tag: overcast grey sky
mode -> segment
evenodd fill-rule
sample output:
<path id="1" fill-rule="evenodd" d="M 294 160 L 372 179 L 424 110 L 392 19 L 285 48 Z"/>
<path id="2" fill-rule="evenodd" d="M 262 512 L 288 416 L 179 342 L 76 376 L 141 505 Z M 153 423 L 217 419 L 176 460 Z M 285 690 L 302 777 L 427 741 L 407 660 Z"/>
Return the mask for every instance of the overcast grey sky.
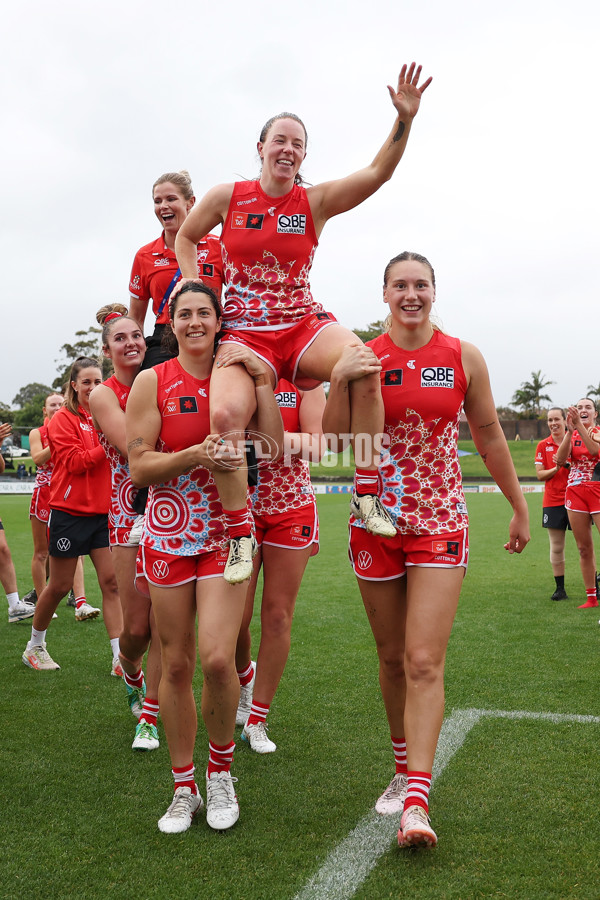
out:
<path id="1" fill-rule="evenodd" d="M 384 316 L 380 285 L 386 261 L 404 248 L 423 252 L 435 266 L 438 286 L 437 310 L 446 331 L 477 344 L 488 361 L 497 405 L 507 405 L 515 389 L 536 369 L 557 383 L 548 389 L 555 404 L 571 403 L 600 378 L 598 343 L 598 54 L 600 17 L 598 2 L 439 0 L 305 1 L 301 4 L 231 0 L 227 3 L 139 0 L 91 2 L 23 0 L 4 7 L 1 57 L 4 136 L 0 148 L 5 181 L 2 223 L 4 323 L 0 373 L 0 400 L 6 403 L 29 381 L 52 383 L 61 345 L 95 322 L 94 313 L 106 301 L 127 301 L 130 268 L 136 250 L 161 232 L 152 210 L 151 185 L 162 172 L 188 168 L 198 197 L 214 184 L 257 174 L 256 142 L 261 125 L 273 114 L 288 109 L 303 117 L 310 137 L 303 175 L 312 183 L 342 176 L 370 162 L 391 129 L 394 117 L 386 86 L 395 83 L 402 62 L 416 59 L 434 79 L 423 100 L 405 155 L 392 181 L 362 206 L 326 224 L 313 269 L 313 294 L 346 325 L 354 329 Z"/>

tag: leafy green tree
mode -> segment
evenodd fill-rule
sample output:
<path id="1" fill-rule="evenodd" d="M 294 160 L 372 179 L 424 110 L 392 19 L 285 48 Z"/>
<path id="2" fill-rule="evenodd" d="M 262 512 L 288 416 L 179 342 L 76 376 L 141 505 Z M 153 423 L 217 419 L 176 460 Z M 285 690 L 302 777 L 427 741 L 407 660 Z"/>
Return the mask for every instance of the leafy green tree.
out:
<path id="1" fill-rule="evenodd" d="M 532 372 L 530 381 L 523 382 L 520 387 L 514 393 L 511 403 L 518 408 L 521 407 L 526 418 L 536 418 L 540 416 L 543 400 L 549 403 L 553 402 L 548 394 L 541 393 L 546 386 L 556 383 L 550 380 L 544 380 L 546 376 L 542 376 L 540 369 L 536 372 Z"/>
<path id="2" fill-rule="evenodd" d="M 14 413 L 14 425 L 26 430 L 36 427 L 42 423 L 43 419 L 43 409 L 45 398 L 51 393 L 53 389 L 47 385 L 40 383 L 31 383 L 21 388 L 13 400 L 13 404 L 19 407 L 18 411 Z"/>
<path id="3" fill-rule="evenodd" d="M 371 340 L 380 335 L 385 331 L 385 324 L 384 320 L 378 320 L 367 325 L 365 329 L 354 329 L 354 333 L 364 342 Z"/>
<path id="4" fill-rule="evenodd" d="M 59 350 L 64 354 L 65 360 L 56 360 L 58 367 L 58 375 L 53 382 L 52 389 L 63 391 L 68 381 L 72 364 L 77 358 L 85 356 L 98 361 L 101 367 L 103 380 L 109 377 L 113 371 L 112 362 L 103 356 L 102 351 L 101 333 L 102 329 L 93 325 L 87 331 L 83 330 L 74 333 L 77 340 L 73 343 L 64 343 Z"/>
<path id="5" fill-rule="evenodd" d="M 0 401 L 0 423 L 13 423 L 14 419 L 14 411 L 6 404 Z"/>
<path id="6" fill-rule="evenodd" d="M 46 396 L 52 392 L 52 388 L 41 383 L 30 383 L 20 389 L 16 396 L 13 399 L 13 404 L 21 409 L 26 406 L 40 395 Z"/>
<path id="7" fill-rule="evenodd" d="M 600 400 L 600 382 L 597 386 L 592 385 L 588 385 L 586 390 L 587 396 L 592 399 L 596 398 L 596 400 Z"/>

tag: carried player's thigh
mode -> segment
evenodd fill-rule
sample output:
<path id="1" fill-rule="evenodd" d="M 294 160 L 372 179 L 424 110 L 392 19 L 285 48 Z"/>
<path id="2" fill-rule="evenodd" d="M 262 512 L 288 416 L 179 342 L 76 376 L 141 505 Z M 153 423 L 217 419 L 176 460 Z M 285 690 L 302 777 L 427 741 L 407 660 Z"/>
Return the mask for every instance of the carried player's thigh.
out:
<path id="1" fill-rule="evenodd" d="M 320 381 L 328 381 L 334 366 L 339 359 L 344 347 L 351 344 L 358 344 L 362 343 L 355 333 L 337 323 L 330 325 L 319 333 L 301 356 L 298 363 L 298 374 L 302 376 L 316 379 Z"/>

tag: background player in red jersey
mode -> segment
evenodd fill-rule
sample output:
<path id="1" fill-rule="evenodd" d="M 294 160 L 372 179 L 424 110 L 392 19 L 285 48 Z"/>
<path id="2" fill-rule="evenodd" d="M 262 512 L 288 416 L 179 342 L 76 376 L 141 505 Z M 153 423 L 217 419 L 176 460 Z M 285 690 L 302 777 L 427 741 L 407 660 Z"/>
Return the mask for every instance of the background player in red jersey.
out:
<path id="1" fill-rule="evenodd" d="M 555 589 L 550 598 L 555 601 L 569 599 L 564 587 L 565 565 L 565 545 L 566 531 L 569 526 L 569 520 L 565 505 L 565 495 L 568 477 L 569 463 L 562 466 L 556 464 L 556 454 L 566 432 L 566 417 L 563 408 L 553 407 L 548 411 L 547 422 L 550 434 L 547 438 L 539 442 L 536 450 L 535 461 L 537 480 L 544 482 L 543 511 L 543 527 L 547 529 L 550 547 L 550 560 L 555 581 Z"/>
<path id="2" fill-rule="evenodd" d="M 179 172 L 162 174 L 153 185 L 153 198 L 155 214 L 163 229 L 162 236 L 139 249 L 135 256 L 130 278 L 130 315 L 136 320 L 143 332 L 148 305 L 151 300 L 155 322 L 153 334 L 147 338 L 147 350 L 142 368 L 147 368 L 166 360 L 167 356 L 161 345 L 161 338 L 168 321 L 168 301 L 172 290 L 180 275 L 174 249 L 176 234 L 196 201 L 189 173 L 183 170 Z M 203 280 L 219 298 L 221 289 L 221 255 L 219 239 L 216 235 L 207 234 L 197 241 L 196 256 L 197 265 Z"/>
<path id="3" fill-rule="evenodd" d="M 257 753 L 272 753 L 277 746 L 267 735 L 266 719 L 289 656 L 294 608 L 305 569 L 310 557 L 318 552 L 318 516 L 308 461 L 319 461 L 323 452 L 322 418 L 325 405 L 325 395 L 322 385 L 309 392 L 302 392 L 290 382 L 279 380 L 275 395 L 282 414 L 285 432 L 283 457 L 274 462 L 258 466 L 256 486 L 252 493 L 252 508 L 259 550 L 255 560 L 236 652 L 236 663 L 241 685 L 236 724 L 244 725 L 242 736 Z M 262 565 L 263 585 L 261 599 L 261 633 L 256 669 L 252 663 L 250 629 L 257 581 Z"/>
<path id="4" fill-rule="evenodd" d="M 344 347 L 361 343 L 355 334 L 337 323 L 310 294 L 309 273 L 320 235 L 328 219 L 358 206 L 391 178 L 404 152 L 412 122 L 431 78 L 419 86 L 421 66 L 402 66 L 396 89 L 387 86 L 397 115 L 392 131 L 370 165 L 344 178 L 304 188 L 299 171 L 306 154 L 307 136 L 303 123 L 294 114 L 284 113 L 269 120 L 262 130 L 257 148 L 263 166 L 258 181 L 220 185 L 210 190 L 186 219 L 177 236 L 176 249 L 183 279 L 198 278 L 196 247 L 198 239 L 220 223 L 224 274 L 224 338 L 219 349 L 211 390 L 211 421 L 213 430 L 240 442 L 255 406 L 253 383 L 243 368 L 232 364 L 232 348 L 240 342 L 248 346 L 271 366 L 273 385 L 281 376 L 305 389 L 327 380 Z M 355 457 L 357 461 L 356 495 L 352 502 L 370 530 L 391 537 L 395 531 L 377 497 L 377 437 L 383 429 L 383 409 L 378 378 L 369 372 L 348 386 L 352 394 L 350 432 L 372 438 Z M 242 467 L 238 473 L 214 473 L 232 538 L 225 578 L 232 582 L 251 577 L 254 547 L 250 534 L 250 524 L 242 518 L 246 488 L 246 473 Z"/>
<path id="5" fill-rule="evenodd" d="M 120 673 L 118 654 L 118 637 L 122 629 L 122 614 L 109 544 L 108 513 L 110 498 L 110 469 L 93 424 L 89 408 L 90 393 L 103 380 L 97 361 L 81 356 L 72 366 L 63 407 L 55 413 L 48 430 L 53 468 L 50 489 L 50 570 L 48 583 L 39 597 L 33 619 L 32 635 L 22 656 L 23 664 L 37 670 L 59 669 L 46 650 L 46 632 L 59 601 L 70 591 L 79 555 L 89 555 L 96 570 L 102 595 L 102 611 L 111 646 L 113 659 L 112 674 Z M 76 606 L 75 617 L 79 621 L 97 617 L 100 611 L 83 601 Z"/>
<path id="6" fill-rule="evenodd" d="M 16 574 L 12 557 L 6 538 L 2 522 L 0 519 L 0 581 L 6 593 L 8 605 L 8 623 L 16 623 L 33 616 L 35 609 L 33 604 L 20 600 L 18 592 Z M 10 433 L 11 435 L 12 427 L 10 423 L 0 423 L 0 445 Z M 0 474 L 5 472 L 5 459 L 0 455 Z"/>
<path id="7" fill-rule="evenodd" d="M 369 343 L 379 359 L 389 453 L 381 462 L 382 501 L 390 511 L 398 536 L 388 541 L 368 533 L 359 519 L 351 518 L 350 555 L 378 652 L 380 681 L 396 763 L 396 775 L 375 806 L 382 815 L 403 811 L 398 838 L 400 846 L 436 845 L 437 839 L 428 818 L 432 766 L 444 712 L 444 667 L 446 650 L 468 560 L 467 511 L 462 490 L 457 448 L 459 421 L 463 405 L 478 452 L 514 510 L 505 549 L 519 554 L 529 541 L 528 510 L 495 409 L 485 362 L 476 347 L 444 334 L 429 320 L 435 296 L 435 275 L 429 262 L 417 253 L 403 253 L 391 260 L 384 274 L 384 301 L 390 306 L 389 331 Z M 364 370 L 364 355 L 349 347 L 333 370 L 324 428 L 339 434 L 347 431 L 349 413 L 346 402 L 348 381 Z"/>
<path id="8" fill-rule="evenodd" d="M 600 532 L 600 427 L 596 426 L 597 412 L 594 402 L 586 397 L 578 401 L 577 406 L 570 406 L 567 411 L 567 430 L 556 456 L 556 465 L 563 466 L 570 461 L 565 501 L 570 523 L 580 556 L 580 564 L 587 600 L 578 608 L 594 608 L 599 606 L 596 582 L 596 563 L 592 532 L 592 521 Z"/>
<path id="9" fill-rule="evenodd" d="M 139 374 L 132 388 L 126 410 L 128 450 L 133 484 L 150 486 L 146 521 L 140 547 L 142 570 L 148 585 L 161 644 L 162 672 L 159 695 L 161 714 L 169 748 L 175 787 L 174 799 L 157 825 L 161 831 L 170 833 L 186 831 L 202 804 L 194 776 L 193 758 L 197 726 L 196 707 L 192 684 L 197 648 L 203 672 L 202 713 L 209 739 L 209 759 L 206 775 L 208 825 L 223 831 L 237 822 L 239 810 L 231 769 L 235 744 L 233 738 L 240 685 L 235 666 L 235 648 L 245 602 L 246 586 L 226 584 L 222 576 L 227 556 L 227 541 L 221 507 L 212 474 L 218 466 L 242 465 L 244 453 L 209 430 L 209 388 L 215 343 L 221 324 L 221 309 L 215 296 L 206 286 L 191 282 L 170 303 L 171 322 L 179 350 L 177 357 Z M 279 448 L 284 438 L 281 418 L 264 364 L 246 348 L 239 348 L 237 358 L 254 380 L 259 414 L 256 430 L 271 435 Z M 191 434 L 198 442 L 190 445 Z"/>
<path id="10" fill-rule="evenodd" d="M 99 310 L 95 318 L 102 327 L 103 353 L 113 362 L 114 374 L 94 390 L 90 398 L 90 409 L 111 469 L 111 504 L 109 514 L 109 535 L 123 614 L 123 628 L 119 641 L 119 655 L 130 709 L 138 719 L 132 749 L 148 752 L 159 747 L 157 727 L 158 703 L 158 689 L 161 674 L 160 645 L 157 634 L 151 642 L 154 629 L 154 619 L 149 598 L 138 591 L 135 584 L 136 572 L 137 543 L 130 541 L 131 533 L 137 514 L 133 506 L 136 490 L 131 481 L 126 453 L 125 409 L 130 390 L 144 360 L 145 342 L 138 323 L 127 315 L 127 308 L 120 304 L 108 304 Z M 143 655 L 149 649 L 145 680 L 142 669 Z"/>
<path id="11" fill-rule="evenodd" d="M 30 505 L 30 518 L 34 547 L 31 568 L 34 589 L 26 596 L 35 602 L 46 584 L 48 561 L 48 523 L 50 511 L 50 483 L 52 468 L 47 430 L 49 422 L 53 416 L 64 404 L 64 396 L 59 393 L 53 393 L 46 397 L 43 409 L 44 422 L 41 427 L 32 429 L 29 434 L 31 457 L 36 466 L 36 477 Z M 74 602 L 85 600 L 83 562 L 81 557 L 76 568 L 73 585 Z"/>

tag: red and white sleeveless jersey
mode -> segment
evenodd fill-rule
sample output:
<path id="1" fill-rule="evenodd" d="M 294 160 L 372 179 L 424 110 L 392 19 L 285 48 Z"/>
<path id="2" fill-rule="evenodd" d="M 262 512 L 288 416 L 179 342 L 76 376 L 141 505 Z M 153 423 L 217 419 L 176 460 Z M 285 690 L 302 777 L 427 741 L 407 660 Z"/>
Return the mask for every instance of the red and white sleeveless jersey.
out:
<path id="1" fill-rule="evenodd" d="M 131 295 L 143 301 L 152 300 L 152 306 L 157 325 L 169 322 L 168 303 L 165 304 L 160 314 L 158 312 L 165 294 L 178 268 L 175 251 L 165 245 L 163 232 L 162 236 L 139 249 L 135 256 L 130 278 L 129 289 Z M 220 239 L 217 235 L 209 234 L 198 243 L 197 258 L 199 277 L 220 297 L 222 282 L 222 273 Z"/>
<path id="2" fill-rule="evenodd" d="M 51 458 L 46 463 L 36 467 L 36 473 L 34 485 L 34 488 L 38 488 L 49 485 L 50 483 L 53 466 Z M 38 429 L 40 436 L 42 447 L 44 450 L 49 446 L 48 433 L 48 425 L 41 425 Z"/>
<path id="3" fill-rule="evenodd" d="M 568 478 L 568 486 L 584 483 L 592 480 L 592 476 L 595 466 L 599 463 L 600 459 L 598 455 L 592 456 L 588 451 L 578 431 L 576 430 L 572 434 L 570 459 L 571 463 Z M 590 431 L 591 434 L 600 434 L 600 426 L 594 426 Z"/>
<path id="4" fill-rule="evenodd" d="M 198 467 L 192 471 L 164 483 L 150 486 L 145 525 L 142 543 L 156 551 L 177 555 L 188 556 L 223 549 L 225 532 L 221 506 L 214 481 L 208 468 Z M 157 403 L 162 419 L 158 448 L 166 453 L 182 450 L 196 443 L 201 443 L 210 432 L 209 405 L 209 379 L 199 380 L 184 371 L 176 357 L 153 368 L 157 376 Z"/>
<path id="5" fill-rule="evenodd" d="M 324 311 L 321 305 L 315 302 L 310 291 L 309 275 L 318 242 L 305 189 L 297 185 L 284 197 L 272 198 L 263 192 L 258 181 L 235 183 L 230 205 L 221 235 L 224 287 L 223 329 L 277 329 L 292 326 L 307 315 Z"/>
<path id="6" fill-rule="evenodd" d="M 467 386 L 459 340 L 436 331 L 429 343 L 415 351 L 406 351 L 396 346 L 387 333 L 368 342 L 382 363 L 381 383 L 385 412 L 385 432 L 390 439 L 389 454 L 385 456 L 379 470 L 382 486 L 381 498 L 401 534 L 435 534 L 467 528 L 468 520 L 462 484 L 457 445 L 460 418 Z"/>
<path id="7" fill-rule="evenodd" d="M 277 461 L 258 466 L 258 482 L 251 496 L 252 514 L 263 516 L 283 513 L 306 506 L 314 502 L 314 490 L 311 483 L 309 463 L 296 457 L 282 457 Z M 300 408 L 302 401 L 302 396 L 294 384 L 281 378 L 276 387 L 276 399 L 282 415 L 284 430 L 292 433 L 300 431 Z"/>
<path id="8" fill-rule="evenodd" d="M 568 470 L 562 467 L 558 472 L 544 483 L 543 507 L 564 506 L 565 500 L 565 494 L 568 476 Z M 546 439 L 539 442 L 536 449 L 535 464 L 545 470 L 553 468 L 555 465 L 554 458 L 558 449 L 558 446 L 550 434 Z"/>
<path id="9" fill-rule="evenodd" d="M 137 514 L 133 506 L 133 502 L 139 490 L 132 483 L 129 471 L 128 460 L 109 442 L 102 431 L 98 431 L 99 440 L 105 451 L 111 470 L 111 503 L 109 511 L 109 525 L 115 529 L 130 529 Z M 125 411 L 127 401 L 131 388 L 123 384 L 113 375 L 102 384 L 111 389 L 117 397 L 121 409 Z"/>

